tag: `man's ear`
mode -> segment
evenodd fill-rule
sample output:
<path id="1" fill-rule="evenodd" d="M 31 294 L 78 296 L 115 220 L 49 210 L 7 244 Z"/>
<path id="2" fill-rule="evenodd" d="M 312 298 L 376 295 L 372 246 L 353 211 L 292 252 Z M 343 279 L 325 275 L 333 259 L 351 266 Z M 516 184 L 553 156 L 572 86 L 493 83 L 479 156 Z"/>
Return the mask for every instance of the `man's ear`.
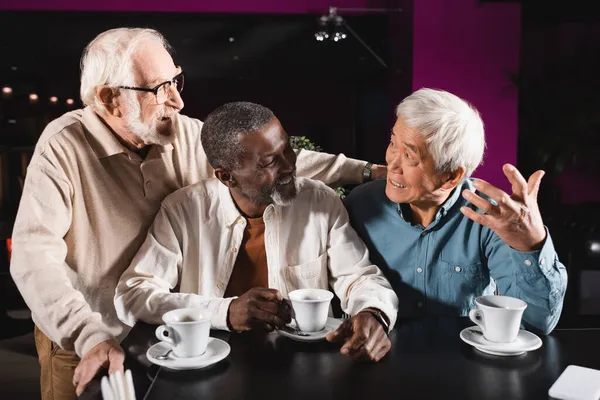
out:
<path id="1" fill-rule="evenodd" d="M 109 115 L 117 117 L 122 117 L 122 111 L 120 107 L 121 101 L 118 90 L 104 85 L 96 88 L 96 94 L 101 103 L 104 107 Z"/>
<path id="2" fill-rule="evenodd" d="M 442 185 L 442 188 L 449 191 L 453 190 L 462 180 L 466 172 L 465 168 L 461 166 L 456 170 L 447 174 L 445 177 L 445 180 Z"/>
<path id="3" fill-rule="evenodd" d="M 236 187 L 236 183 L 230 171 L 227 170 L 222 168 L 217 168 L 214 172 L 215 177 L 221 181 L 224 184 L 230 188 Z"/>

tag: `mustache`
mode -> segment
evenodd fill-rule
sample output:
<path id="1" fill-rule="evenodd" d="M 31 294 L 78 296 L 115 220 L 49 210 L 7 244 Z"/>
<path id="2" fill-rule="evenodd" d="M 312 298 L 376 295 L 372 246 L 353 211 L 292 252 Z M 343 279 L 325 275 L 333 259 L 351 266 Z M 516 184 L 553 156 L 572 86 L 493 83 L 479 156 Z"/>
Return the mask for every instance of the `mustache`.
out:
<path id="1" fill-rule="evenodd" d="M 178 114 L 179 111 L 177 109 L 167 106 L 160 110 L 159 114 L 157 114 L 157 118 L 171 118 Z"/>

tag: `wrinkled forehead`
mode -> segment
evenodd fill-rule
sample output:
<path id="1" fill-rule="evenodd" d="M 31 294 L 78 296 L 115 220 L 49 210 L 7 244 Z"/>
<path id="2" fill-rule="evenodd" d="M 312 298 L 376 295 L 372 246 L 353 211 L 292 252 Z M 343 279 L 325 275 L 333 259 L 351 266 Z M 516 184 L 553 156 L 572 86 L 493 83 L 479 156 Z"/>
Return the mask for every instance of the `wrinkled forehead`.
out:
<path id="1" fill-rule="evenodd" d="M 175 65 L 171 56 L 161 43 L 153 40 L 143 40 L 140 44 L 137 50 L 132 56 L 132 68 L 135 80 L 137 85 L 150 87 L 171 79 L 178 73 L 178 69 Z"/>

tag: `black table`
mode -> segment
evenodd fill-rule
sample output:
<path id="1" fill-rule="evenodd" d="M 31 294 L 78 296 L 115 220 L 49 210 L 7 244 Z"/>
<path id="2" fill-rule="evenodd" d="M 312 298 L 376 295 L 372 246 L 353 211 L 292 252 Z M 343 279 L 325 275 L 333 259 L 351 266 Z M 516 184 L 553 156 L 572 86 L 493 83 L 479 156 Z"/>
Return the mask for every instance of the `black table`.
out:
<path id="1" fill-rule="evenodd" d="M 514 357 L 496 357 L 479 352 L 460 340 L 459 331 L 472 324 L 467 319 L 435 317 L 401 322 L 391 336 L 393 350 L 378 364 L 359 364 L 339 354 L 339 346 L 325 342 L 313 343 L 299 343 L 273 333 L 254 332 L 241 334 L 214 331 L 210 334 L 226 341 L 231 345 L 231 353 L 226 359 L 206 369 L 191 371 L 173 371 L 150 364 L 145 357 L 146 348 L 157 341 L 154 337 L 154 326 L 139 324 L 123 344 L 128 356 L 126 368 L 132 369 L 138 400 L 147 399 L 299 399 L 398 398 L 421 399 L 548 399 L 548 389 L 570 363 L 600 370 L 600 330 L 558 330 L 543 338 L 543 346 L 539 350 Z"/>

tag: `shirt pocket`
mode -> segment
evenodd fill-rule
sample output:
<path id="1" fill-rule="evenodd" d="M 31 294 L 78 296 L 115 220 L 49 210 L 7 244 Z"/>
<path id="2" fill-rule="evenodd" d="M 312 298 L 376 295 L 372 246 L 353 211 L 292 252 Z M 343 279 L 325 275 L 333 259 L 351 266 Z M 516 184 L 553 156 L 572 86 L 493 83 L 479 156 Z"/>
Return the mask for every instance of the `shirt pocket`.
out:
<path id="1" fill-rule="evenodd" d="M 436 264 L 437 297 L 448 306 L 455 308 L 459 315 L 466 315 L 470 309 L 474 307 L 474 302 L 475 298 L 483 293 L 485 276 L 483 269 L 483 263 L 463 260 L 457 260 L 445 259 L 442 254 Z"/>
<path id="2" fill-rule="evenodd" d="M 328 257 L 326 252 L 316 259 L 302 264 L 284 267 L 282 269 L 282 278 L 286 285 L 287 291 L 288 293 L 296 289 L 313 288 L 328 289 L 328 272 L 327 265 Z"/>

